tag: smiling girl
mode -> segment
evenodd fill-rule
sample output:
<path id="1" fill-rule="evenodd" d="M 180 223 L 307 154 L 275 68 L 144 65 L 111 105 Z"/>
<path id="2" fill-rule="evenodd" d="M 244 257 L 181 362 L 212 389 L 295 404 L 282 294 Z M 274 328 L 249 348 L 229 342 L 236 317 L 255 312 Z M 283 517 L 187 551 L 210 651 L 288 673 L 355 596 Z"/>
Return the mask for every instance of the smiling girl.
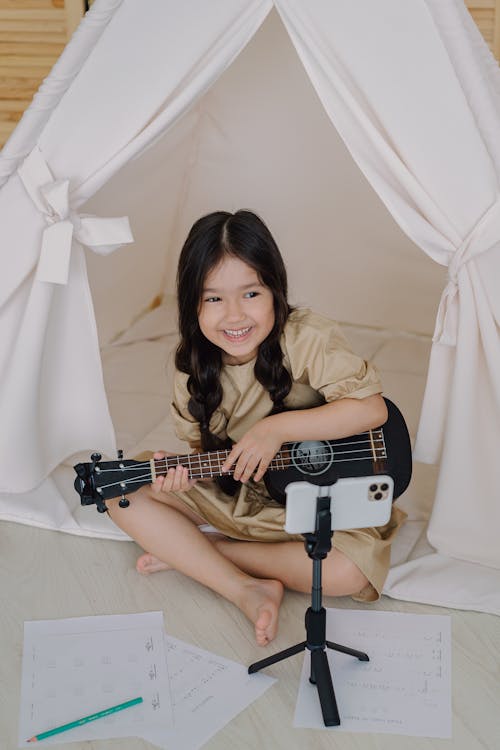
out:
<path id="1" fill-rule="evenodd" d="M 283 442 L 344 438 L 382 425 L 388 417 L 376 369 L 352 352 L 336 323 L 307 309 L 293 309 L 288 305 L 286 269 L 274 239 L 261 219 L 250 211 L 220 212 L 203 217 L 193 225 L 180 254 L 177 279 L 180 342 L 177 349 L 172 412 L 177 434 L 195 450 L 209 451 L 233 445 L 222 470 L 234 469 L 234 475 L 196 481 L 188 478 L 187 469 L 181 466 L 134 493 L 130 508 L 120 508 L 117 501 L 107 501 L 111 518 L 147 552 L 138 559 L 137 568 L 142 574 L 173 568 L 207 586 L 237 605 L 254 624 L 257 643 L 264 646 L 275 637 L 284 587 L 303 592 L 310 591 L 311 571 L 301 536 L 289 536 L 284 530 L 285 508 L 271 499 L 261 478 Z M 388 571 L 390 543 L 405 514 L 394 507 L 387 526 L 335 532 L 332 551 L 323 564 L 323 593 L 332 596 L 352 595 L 362 601 L 378 599 Z M 219 534 L 204 534 L 199 527 L 213 525 Z M 158 451 L 155 459 L 167 455 Z"/>

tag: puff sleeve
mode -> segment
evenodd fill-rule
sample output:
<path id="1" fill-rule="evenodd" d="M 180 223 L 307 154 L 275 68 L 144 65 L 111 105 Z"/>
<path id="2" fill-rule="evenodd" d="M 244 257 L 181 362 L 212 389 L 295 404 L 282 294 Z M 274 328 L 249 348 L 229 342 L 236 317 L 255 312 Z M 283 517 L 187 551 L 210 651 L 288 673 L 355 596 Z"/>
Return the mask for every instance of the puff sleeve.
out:
<path id="1" fill-rule="evenodd" d="M 381 382 L 375 366 L 353 353 L 338 324 L 321 315 L 308 310 L 300 309 L 291 313 L 285 329 L 284 340 L 285 356 L 294 381 L 308 385 L 320 393 L 327 402 L 346 397 L 360 399 L 382 392 Z"/>

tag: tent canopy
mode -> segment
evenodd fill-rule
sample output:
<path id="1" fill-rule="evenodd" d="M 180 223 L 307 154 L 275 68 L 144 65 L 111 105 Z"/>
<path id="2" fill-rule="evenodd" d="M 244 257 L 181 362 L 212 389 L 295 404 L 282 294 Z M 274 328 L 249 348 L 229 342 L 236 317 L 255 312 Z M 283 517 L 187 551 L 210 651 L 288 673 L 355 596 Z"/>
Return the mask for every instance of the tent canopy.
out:
<path id="1" fill-rule="evenodd" d="M 500 568 L 495 530 L 500 517 L 496 490 L 500 474 L 494 451 L 500 437 L 499 326 L 500 148 L 495 134 L 500 116 L 500 81 L 497 66 L 459 0 L 420 0 L 404 7 L 398 0 L 352 3 L 347 0 L 219 0 L 215 3 L 152 1 L 146 14 L 135 0 L 97 0 L 0 156 L 0 227 L 11 259 L 0 282 L 0 399 L 4 428 L 0 434 L 0 489 L 20 500 L 72 454 L 97 447 L 110 456 L 117 446 L 103 385 L 98 343 L 109 343 L 158 297 L 172 291 L 178 252 L 191 222 L 213 209 L 251 208 L 261 214 L 275 235 L 289 268 L 292 303 L 309 305 L 343 321 L 392 330 L 435 334 L 415 456 L 441 465 L 428 538 L 441 554 Z M 474 518 L 468 512 L 472 496 L 475 503 Z"/>

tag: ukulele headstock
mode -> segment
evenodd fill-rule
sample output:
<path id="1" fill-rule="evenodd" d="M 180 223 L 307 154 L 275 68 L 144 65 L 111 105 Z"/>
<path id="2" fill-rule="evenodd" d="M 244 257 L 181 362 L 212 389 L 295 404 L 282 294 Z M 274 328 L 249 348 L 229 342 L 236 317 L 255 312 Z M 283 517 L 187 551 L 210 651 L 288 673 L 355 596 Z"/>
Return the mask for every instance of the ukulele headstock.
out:
<path id="1" fill-rule="evenodd" d="M 80 463 L 74 466 L 77 476 L 74 482 L 74 487 L 80 497 L 81 504 L 85 506 L 95 504 L 99 513 L 107 512 L 105 500 L 121 496 L 120 507 L 126 507 L 129 503 L 124 493 L 131 493 L 152 481 L 150 463 L 131 460 L 124 460 L 120 457 L 118 461 L 108 461 L 100 463 L 102 456 L 95 452 L 91 457 L 91 463 Z M 119 456 L 123 455 L 119 451 Z"/>

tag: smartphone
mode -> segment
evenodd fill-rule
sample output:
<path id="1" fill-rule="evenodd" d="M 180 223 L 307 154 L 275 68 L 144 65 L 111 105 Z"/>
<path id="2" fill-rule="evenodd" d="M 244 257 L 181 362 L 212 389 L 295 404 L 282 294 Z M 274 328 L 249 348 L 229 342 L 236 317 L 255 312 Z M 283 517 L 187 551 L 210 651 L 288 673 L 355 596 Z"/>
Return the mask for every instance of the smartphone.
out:
<path id="1" fill-rule="evenodd" d="M 365 477 L 341 478 L 333 485 L 323 487 L 304 482 L 292 482 L 286 488 L 286 510 L 285 531 L 291 534 L 303 533 L 314 533 L 316 521 L 316 501 L 318 496 L 330 495 L 331 530 L 343 530 L 385 525 L 390 518 L 394 487 L 393 479 L 387 475 L 374 475 Z"/>

